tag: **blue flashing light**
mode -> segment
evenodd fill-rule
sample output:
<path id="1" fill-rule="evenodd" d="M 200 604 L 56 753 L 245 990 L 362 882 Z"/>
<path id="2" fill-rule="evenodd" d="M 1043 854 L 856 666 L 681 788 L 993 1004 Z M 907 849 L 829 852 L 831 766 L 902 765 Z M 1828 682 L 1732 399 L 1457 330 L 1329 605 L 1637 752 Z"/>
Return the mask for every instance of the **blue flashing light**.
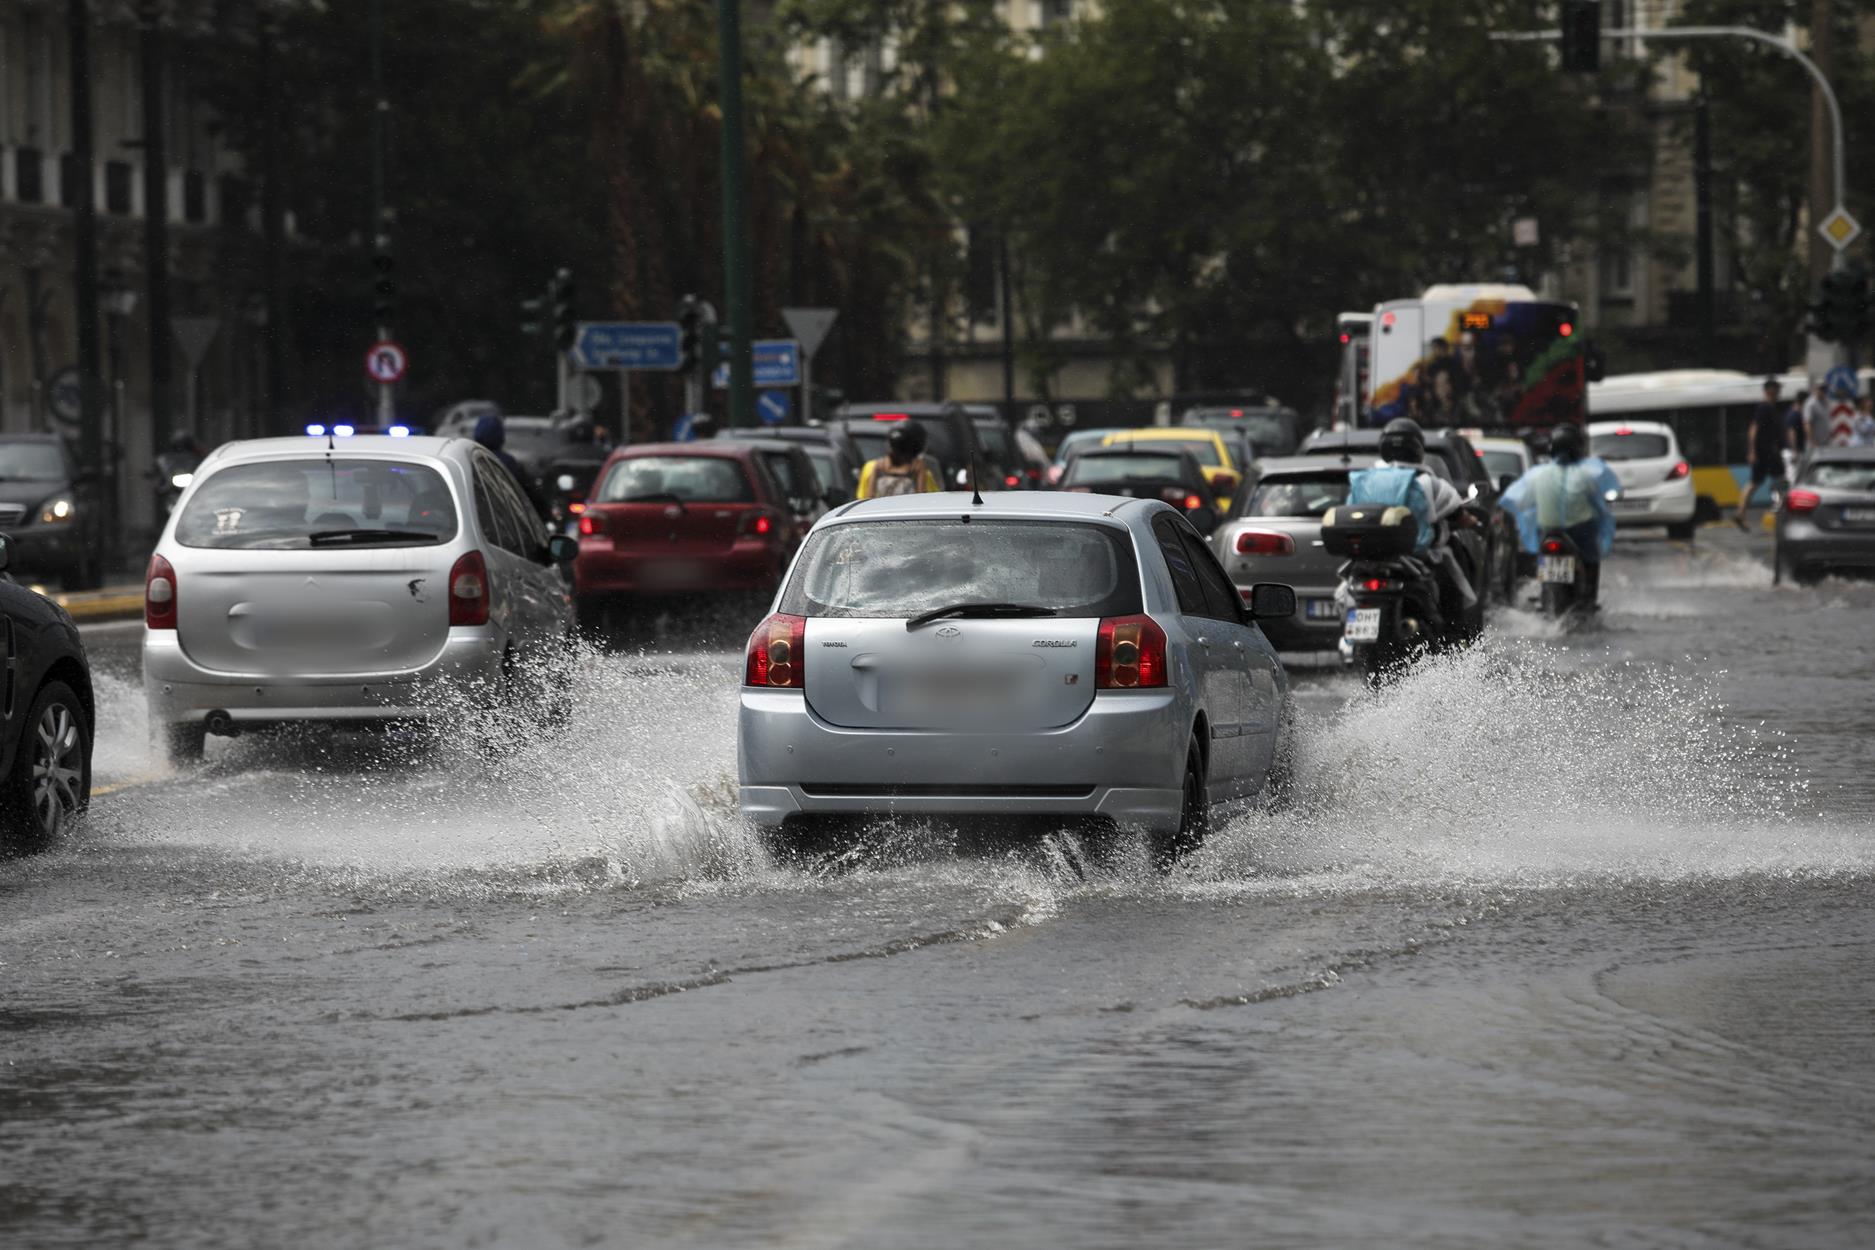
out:
<path id="1" fill-rule="evenodd" d="M 389 428 L 387 432 L 390 437 L 397 438 L 404 438 L 410 436 L 410 431 L 409 427 L 402 425 L 394 425 Z"/>
<path id="2" fill-rule="evenodd" d="M 338 424 L 333 427 L 333 434 L 338 437 L 350 437 L 354 435 L 355 431 L 355 427 L 349 424 Z"/>
<path id="3" fill-rule="evenodd" d="M 308 436 L 315 437 L 323 436 L 327 433 L 325 425 L 318 423 L 312 423 L 305 426 L 305 431 Z"/>

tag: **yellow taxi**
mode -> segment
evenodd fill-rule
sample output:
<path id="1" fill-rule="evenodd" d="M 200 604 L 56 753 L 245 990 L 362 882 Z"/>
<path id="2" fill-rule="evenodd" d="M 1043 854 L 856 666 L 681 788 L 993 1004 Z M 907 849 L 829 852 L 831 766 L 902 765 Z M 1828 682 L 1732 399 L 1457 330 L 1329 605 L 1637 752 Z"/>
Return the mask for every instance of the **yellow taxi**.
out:
<path id="1" fill-rule="evenodd" d="M 1215 430 L 1193 427 L 1154 427 L 1113 432 L 1102 440 L 1103 447 L 1139 443 L 1170 444 L 1190 452 L 1198 463 L 1215 496 L 1220 515 L 1229 511 L 1232 494 L 1242 481 L 1243 469 L 1235 464 L 1224 438 Z"/>

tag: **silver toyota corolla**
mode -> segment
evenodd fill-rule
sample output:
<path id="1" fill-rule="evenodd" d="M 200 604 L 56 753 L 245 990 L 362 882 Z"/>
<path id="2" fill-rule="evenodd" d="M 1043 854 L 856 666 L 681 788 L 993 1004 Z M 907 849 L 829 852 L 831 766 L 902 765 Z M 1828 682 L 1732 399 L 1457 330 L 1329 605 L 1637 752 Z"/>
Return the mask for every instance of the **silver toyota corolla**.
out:
<path id="1" fill-rule="evenodd" d="M 468 439 L 363 437 L 254 440 L 223 445 L 202 462 L 169 521 L 148 566 L 143 664 L 152 731 L 176 758 L 200 756 L 205 734 L 295 721 L 382 722 L 424 715 L 429 682 L 482 678 L 497 693 L 522 666 L 564 657 L 573 609 L 558 563 L 571 558 L 577 544 L 561 535 L 549 543 L 539 517 L 503 465 Z"/>
<path id="2" fill-rule="evenodd" d="M 1254 798 L 1285 757 L 1288 678 L 1254 620 L 1293 614 L 1293 591 L 1276 583 L 1258 586 L 1246 606 L 1203 540 L 1176 510 L 1157 500 L 1010 491 L 974 504 L 967 493 L 908 496 L 847 505 L 816 524 L 747 649 L 738 729 L 742 810 L 760 827 L 792 827 L 824 813 L 1091 816 L 1151 832 L 1162 859 L 1197 841 L 1214 806 Z"/>

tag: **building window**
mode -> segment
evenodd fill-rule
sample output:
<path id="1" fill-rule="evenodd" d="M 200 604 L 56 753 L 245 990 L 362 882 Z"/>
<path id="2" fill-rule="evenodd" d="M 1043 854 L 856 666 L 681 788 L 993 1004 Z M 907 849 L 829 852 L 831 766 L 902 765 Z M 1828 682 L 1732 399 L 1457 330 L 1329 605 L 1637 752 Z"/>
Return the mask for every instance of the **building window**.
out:
<path id="1" fill-rule="evenodd" d="M 1629 299 L 1633 293 L 1633 265 L 1631 249 L 1623 245 L 1618 245 L 1603 252 L 1601 259 L 1601 285 L 1604 296 Z"/>

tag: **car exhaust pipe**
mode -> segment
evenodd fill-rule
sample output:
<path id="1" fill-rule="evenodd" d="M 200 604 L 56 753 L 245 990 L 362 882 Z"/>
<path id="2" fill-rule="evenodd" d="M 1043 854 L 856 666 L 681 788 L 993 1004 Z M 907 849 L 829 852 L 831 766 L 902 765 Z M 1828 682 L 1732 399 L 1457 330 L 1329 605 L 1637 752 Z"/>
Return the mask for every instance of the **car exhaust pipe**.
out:
<path id="1" fill-rule="evenodd" d="M 240 729 L 227 710 L 217 709 L 208 713 L 205 722 L 205 728 L 208 733 L 220 736 L 239 737 Z"/>

